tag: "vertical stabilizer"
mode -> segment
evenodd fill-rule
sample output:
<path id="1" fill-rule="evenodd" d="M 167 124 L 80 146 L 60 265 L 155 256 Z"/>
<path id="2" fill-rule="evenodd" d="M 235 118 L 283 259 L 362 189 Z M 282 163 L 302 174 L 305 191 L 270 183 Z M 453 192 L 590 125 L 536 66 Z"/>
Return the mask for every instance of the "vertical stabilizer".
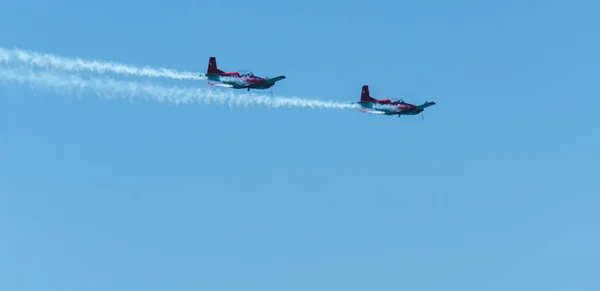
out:
<path id="1" fill-rule="evenodd" d="M 210 57 L 207 71 L 207 75 L 214 74 L 221 74 L 224 72 L 217 68 L 217 64 L 216 59 L 215 57 Z"/>
<path id="2" fill-rule="evenodd" d="M 363 85 L 362 88 L 361 97 L 360 102 L 371 102 L 376 101 L 376 99 L 371 97 L 370 94 L 368 85 Z"/>

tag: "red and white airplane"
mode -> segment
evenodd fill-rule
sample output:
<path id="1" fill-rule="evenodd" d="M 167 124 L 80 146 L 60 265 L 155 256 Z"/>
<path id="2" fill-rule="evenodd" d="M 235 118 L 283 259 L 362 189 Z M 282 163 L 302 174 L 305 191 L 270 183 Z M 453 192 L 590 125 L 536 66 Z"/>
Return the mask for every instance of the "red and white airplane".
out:
<path id="1" fill-rule="evenodd" d="M 225 72 L 217 68 L 216 57 L 210 57 L 206 76 L 208 80 L 220 82 L 221 83 L 216 83 L 208 82 L 209 85 L 216 86 L 238 89 L 246 89 L 250 92 L 250 89 L 266 89 L 270 88 L 278 81 L 286 78 L 286 76 L 280 76 L 272 78 L 264 78 L 256 76 L 251 72 L 245 71 Z"/>
<path id="2" fill-rule="evenodd" d="M 434 102 L 426 102 L 421 105 L 416 105 L 404 102 L 402 99 L 397 99 L 393 101 L 389 99 L 377 100 L 370 95 L 369 88 L 367 85 L 363 85 L 361 95 L 360 102 L 355 102 L 361 105 L 362 109 L 359 111 L 364 113 L 386 115 L 398 115 L 399 118 L 402 115 L 416 115 L 421 114 L 427 107 L 437 104 Z"/>

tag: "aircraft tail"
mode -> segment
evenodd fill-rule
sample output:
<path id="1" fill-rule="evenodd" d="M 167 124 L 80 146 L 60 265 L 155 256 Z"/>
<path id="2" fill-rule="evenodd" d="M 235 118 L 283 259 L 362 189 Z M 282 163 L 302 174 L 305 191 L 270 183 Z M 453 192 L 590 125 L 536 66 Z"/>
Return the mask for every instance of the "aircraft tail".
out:
<path id="1" fill-rule="evenodd" d="M 207 71 L 207 75 L 214 74 L 220 74 L 224 72 L 222 71 L 217 68 L 217 64 L 216 59 L 215 57 L 210 57 Z"/>
<path id="2" fill-rule="evenodd" d="M 368 85 L 363 85 L 362 89 L 360 102 L 372 102 L 377 101 L 376 99 L 370 96 L 369 88 Z"/>

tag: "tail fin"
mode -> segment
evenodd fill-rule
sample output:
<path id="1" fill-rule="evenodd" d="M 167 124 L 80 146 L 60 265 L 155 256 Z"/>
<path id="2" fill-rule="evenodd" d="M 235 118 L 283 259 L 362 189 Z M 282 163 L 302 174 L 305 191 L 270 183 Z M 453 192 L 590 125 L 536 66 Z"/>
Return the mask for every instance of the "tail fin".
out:
<path id="1" fill-rule="evenodd" d="M 363 102 L 371 102 L 376 101 L 376 99 L 371 97 L 370 94 L 369 90 L 368 85 L 363 85 L 361 95 L 361 97 L 360 101 Z"/>
<path id="2" fill-rule="evenodd" d="M 222 71 L 217 68 L 217 64 L 216 59 L 215 57 L 210 57 L 207 71 L 207 75 L 210 74 L 220 74 L 224 72 Z"/>

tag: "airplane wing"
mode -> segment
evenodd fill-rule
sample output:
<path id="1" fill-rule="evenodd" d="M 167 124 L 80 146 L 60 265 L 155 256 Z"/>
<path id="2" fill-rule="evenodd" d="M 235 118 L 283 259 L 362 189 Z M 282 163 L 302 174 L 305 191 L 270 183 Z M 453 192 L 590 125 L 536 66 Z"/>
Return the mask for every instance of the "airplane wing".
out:
<path id="1" fill-rule="evenodd" d="M 257 83 L 251 84 L 244 86 L 244 88 L 251 88 L 255 87 L 259 85 L 268 84 L 272 84 L 278 81 L 286 78 L 286 76 L 277 76 L 279 77 L 269 78 Z"/>
<path id="2" fill-rule="evenodd" d="M 286 76 L 279 76 L 277 77 L 271 78 L 266 80 L 265 82 L 268 83 L 274 83 L 278 81 L 286 78 Z"/>
<path id="3" fill-rule="evenodd" d="M 370 110 L 358 110 L 361 112 L 371 114 L 375 114 L 384 115 L 386 114 L 382 111 Z"/>
<path id="4" fill-rule="evenodd" d="M 235 86 L 228 84 L 218 83 L 207 82 L 209 85 L 213 86 L 224 87 L 228 88 L 232 88 Z"/>
<path id="5" fill-rule="evenodd" d="M 425 102 L 425 103 L 416 107 L 418 109 L 424 109 L 424 108 L 437 104 L 434 102 Z"/>

